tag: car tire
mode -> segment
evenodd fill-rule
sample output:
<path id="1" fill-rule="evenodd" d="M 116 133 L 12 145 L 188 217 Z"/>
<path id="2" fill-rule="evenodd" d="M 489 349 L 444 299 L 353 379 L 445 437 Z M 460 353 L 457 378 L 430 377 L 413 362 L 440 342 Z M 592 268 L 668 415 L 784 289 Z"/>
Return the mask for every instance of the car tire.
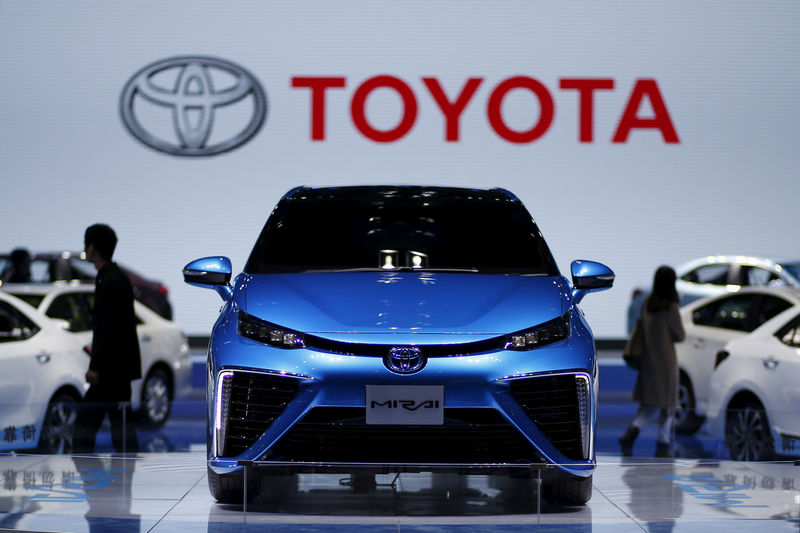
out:
<path id="1" fill-rule="evenodd" d="M 679 382 L 678 393 L 678 407 L 675 412 L 675 431 L 682 434 L 692 435 L 697 432 L 706 418 L 696 415 L 696 402 L 691 381 L 685 374 L 681 373 Z"/>
<path id="2" fill-rule="evenodd" d="M 75 423 L 78 417 L 79 405 L 80 400 L 74 395 L 67 392 L 59 392 L 49 402 L 42 427 L 38 449 L 41 453 L 54 454 L 68 454 L 72 452 Z"/>
<path id="3" fill-rule="evenodd" d="M 242 472 L 232 474 L 222 475 L 216 473 L 209 467 L 207 467 L 207 474 L 209 486 L 211 494 L 219 503 L 226 504 L 244 504 L 244 476 Z M 255 475 L 248 475 L 247 502 L 253 502 L 258 496 L 261 489 L 261 480 L 259 476 Z"/>
<path id="4" fill-rule="evenodd" d="M 774 445 L 767 414 L 760 402 L 754 399 L 749 399 L 741 403 L 735 404 L 729 407 L 726 414 L 725 439 L 732 460 L 740 461 L 762 461 L 772 459 L 774 451 Z"/>
<path id="5" fill-rule="evenodd" d="M 144 429 L 157 429 L 163 426 L 169 417 L 171 409 L 171 400 L 173 396 L 171 381 L 166 371 L 160 368 L 155 368 L 150 371 L 142 384 L 141 395 L 141 403 L 139 411 L 139 424 Z"/>
<path id="6" fill-rule="evenodd" d="M 591 499 L 593 482 L 592 481 L 592 475 L 585 477 L 581 477 L 561 475 L 543 481 L 542 488 L 542 498 L 552 505 L 564 505 L 571 506 L 584 505 Z"/>

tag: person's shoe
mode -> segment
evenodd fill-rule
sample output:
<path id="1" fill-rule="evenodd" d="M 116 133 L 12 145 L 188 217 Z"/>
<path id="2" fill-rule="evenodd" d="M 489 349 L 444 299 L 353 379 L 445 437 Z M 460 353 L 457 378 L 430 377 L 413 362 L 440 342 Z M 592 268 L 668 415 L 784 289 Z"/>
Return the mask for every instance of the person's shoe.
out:
<path id="1" fill-rule="evenodd" d="M 624 434 L 618 440 L 621 447 L 621 451 L 622 455 L 628 457 L 632 456 L 634 442 L 638 436 L 640 429 L 635 426 L 629 426 Z"/>
<path id="2" fill-rule="evenodd" d="M 671 447 L 669 443 L 660 441 L 656 441 L 656 446 L 655 457 L 671 458 L 674 456 L 671 452 Z"/>

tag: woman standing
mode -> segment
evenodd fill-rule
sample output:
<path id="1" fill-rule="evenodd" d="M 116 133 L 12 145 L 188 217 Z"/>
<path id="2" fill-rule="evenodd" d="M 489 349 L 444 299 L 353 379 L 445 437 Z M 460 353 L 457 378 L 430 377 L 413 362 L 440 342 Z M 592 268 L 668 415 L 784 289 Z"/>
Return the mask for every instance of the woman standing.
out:
<path id="1" fill-rule="evenodd" d="M 674 343 L 683 341 L 685 335 L 678 309 L 679 299 L 675 286 L 676 272 L 668 266 L 661 266 L 655 273 L 652 291 L 644 302 L 641 317 L 645 347 L 633 393 L 633 400 L 640 404 L 636 415 L 619 441 L 624 456 L 631 456 L 634 442 L 647 420 L 659 413 L 659 430 L 655 453 L 655 457 L 671 457 L 672 431 L 675 409 L 678 404 L 678 388 L 679 378 L 676 353 Z"/>

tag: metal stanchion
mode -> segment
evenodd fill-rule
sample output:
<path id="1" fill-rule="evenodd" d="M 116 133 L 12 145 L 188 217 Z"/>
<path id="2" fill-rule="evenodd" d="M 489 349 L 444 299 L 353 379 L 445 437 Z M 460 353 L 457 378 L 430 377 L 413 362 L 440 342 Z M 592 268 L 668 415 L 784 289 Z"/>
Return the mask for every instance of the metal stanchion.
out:
<path id="1" fill-rule="evenodd" d="M 250 467 L 254 465 L 254 461 L 248 460 L 239 460 L 236 465 L 244 467 L 243 468 L 243 531 L 246 527 L 247 521 L 247 513 L 248 491 L 248 471 Z"/>
<path id="2" fill-rule="evenodd" d="M 123 438 L 122 451 L 124 456 L 127 452 L 127 418 L 126 420 L 127 415 L 126 402 L 121 402 L 118 404 L 118 408 L 122 409 L 122 440 Z"/>
<path id="3" fill-rule="evenodd" d="M 247 517 L 248 484 L 247 473 L 248 475 L 248 466 L 243 466 L 243 478 L 244 482 L 243 491 L 243 521 L 246 525 Z"/>
<path id="4" fill-rule="evenodd" d="M 537 468 L 536 486 L 537 500 L 537 531 L 539 531 L 541 526 L 541 491 L 542 485 L 541 472 L 541 468 Z"/>

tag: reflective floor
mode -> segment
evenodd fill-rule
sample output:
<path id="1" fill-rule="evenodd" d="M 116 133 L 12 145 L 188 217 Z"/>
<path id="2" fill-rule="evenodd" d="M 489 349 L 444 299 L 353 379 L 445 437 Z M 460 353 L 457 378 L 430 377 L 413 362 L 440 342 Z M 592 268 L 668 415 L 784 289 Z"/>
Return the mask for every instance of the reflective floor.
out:
<path id="1" fill-rule="evenodd" d="M 299 531 L 430 532 L 471 531 L 650 531 L 654 532 L 707 531 L 722 527 L 726 533 L 744 532 L 800 531 L 800 468 L 792 461 L 768 463 L 728 462 L 725 447 L 702 429 L 695 435 L 677 437 L 677 459 L 652 459 L 656 427 L 645 428 L 635 445 L 636 458 L 620 458 L 616 441 L 635 412 L 635 405 L 628 400 L 632 383 L 626 370 L 608 359 L 601 367 L 601 399 L 597 433 L 598 462 L 591 501 L 582 507 L 554 507 L 538 500 L 535 483 L 503 476 L 436 474 L 377 475 L 375 489 L 355 491 L 346 475 L 306 474 L 285 480 L 276 496 L 263 496 L 246 506 L 217 504 L 210 495 L 206 481 L 203 391 L 200 382 L 194 395 L 174 404 L 169 423 L 158 431 L 139 431 L 142 453 L 132 457 L 114 457 L 106 427 L 98 437 L 97 456 L 0 455 L 0 530 L 63 532 Z"/>
<path id="2" fill-rule="evenodd" d="M 594 531 L 710 531 L 800 531 L 800 468 L 791 463 L 741 463 L 700 460 L 626 460 L 608 455 L 599 456 L 591 502 L 581 507 L 554 507 L 542 502 L 540 508 L 534 484 L 503 476 L 433 474 L 378 475 L 375 490 L 356 493 L 343 475 L 317 474 L 296 476 L 275 499 L 259 499 L 247 505 L 219 505 L 208 492 L 203 450 L 190 452 L 141 454 L 135 458 L 47 456 L 0 456 L 3 484 L 0 490 L 0 528 L 31 531 L 83 532 L 270 531 L 432 531 Z"/>

